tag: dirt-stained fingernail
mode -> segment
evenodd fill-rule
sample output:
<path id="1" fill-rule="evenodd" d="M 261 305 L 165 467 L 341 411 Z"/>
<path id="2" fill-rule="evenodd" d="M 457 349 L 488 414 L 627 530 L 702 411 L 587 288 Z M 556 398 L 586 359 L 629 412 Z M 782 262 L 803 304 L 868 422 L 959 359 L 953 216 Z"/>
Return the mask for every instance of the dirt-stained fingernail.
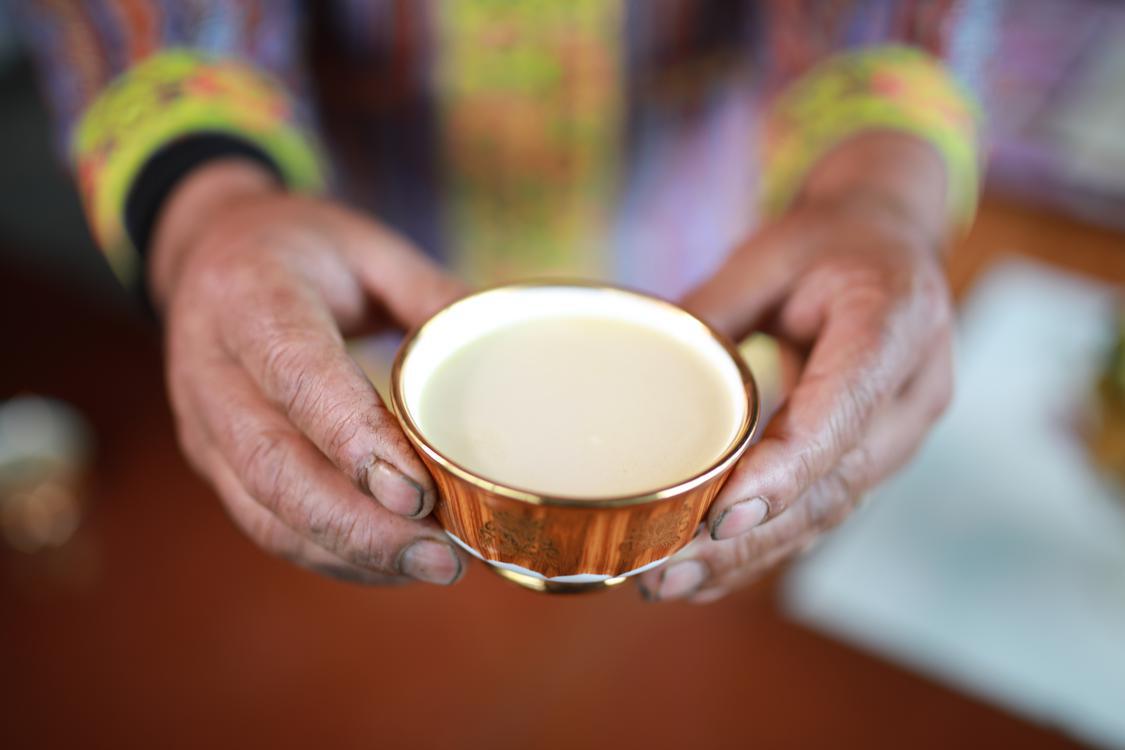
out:
<path id="1" fill-rule="evenodd" d="M 415 481 L 404 474 L 388 462 L 376 458 L 368 468 L 366 480 L 369 491 L 384 507 L 397 514 L 411 518 L 417 517 L 423 513 L 425 496 L 423 488 Z"/>
<path id="2" fill-rule="evenodd" d="M 762 523 L 768 514 L 769 506 L 766 500 L 760 496 L 751 499 L 735 503 L 725 509 L 712 525 L 711 536 L 713 540 L 724 540 L 743 534 Z"/>
<path id="3" fill-rule="evenodd" d="M 412 543 L 401 553 L 398 566 L 401 573 L 417 580 L 442 585 L 449 585 L 458 580 L 462 572 L 462 564 L 460 558 L 449 544 L 433 539 L 421 539 Z"/>
<path id="4" fill-rule="evenodd" d="M 690 595 L 700 588 L 708 577 L 708 568 L 704 562 L 697 560 L 685 560 L 670 565 L 663 575 L 657 595 L 660 600 L 677 599 Z"/>

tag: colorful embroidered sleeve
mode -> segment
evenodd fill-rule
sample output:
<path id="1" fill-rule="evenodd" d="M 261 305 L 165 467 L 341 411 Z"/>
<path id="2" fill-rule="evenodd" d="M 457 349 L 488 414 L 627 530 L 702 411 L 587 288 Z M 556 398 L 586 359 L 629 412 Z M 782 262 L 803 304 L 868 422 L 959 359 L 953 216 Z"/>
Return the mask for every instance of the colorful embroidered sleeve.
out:
<path id="1" fill-rule="evenodd" d="M 148 160 L 179 139 L 200 134 L 219 134 L 247 141 L 267 157 L 290 187 L 301 190 L 320 189 L 322 181 L 319 160 L 309 138 L 294 122 L 292 106 L 285 91 L 274 80 L 250 66 L 232 59 L 212 60 L 192 51 L 168 50 L 147 59 L 114 81 L 93 103 L 80 121 L 72 143 L 79 187 L 91 228 L 119 277 L 131 279 L 139 259 L 123 222 L 129 190 Z"/>
<path id="2" fill-rule="evenodd" d="M 181 140 L 211 134 L 239 140 L 269 161 L 283 179 L 296 188 L 315 188 L 321 183 L 320 163 L 309 133 L 307 108 L 291 92 L 302 90 L 303 73 L 298 36 L 298 6 L 291 0 L 81 0 L 27 1 L 18 6 L 55 118 L 60 141 L 72 161 L 91 229 L 118 276 L 128 282 L 136 277 L 141 258 L 125 227 L 125 211 L 130 189 L 148 161 Z"/>
<path id="3" fill-rule="evenodd" d="M 911 133 L 934 145 L 947 166 L 948 205 L 952 221 L 965 228 L 972 221 L 979 191 L 981 111 L 973 95 L 994 26 L 988 3 L 977 0 L 912 0 L 891 3 L 869 0 L 842 3 L 819 0 L 771 0 L 767 5 L 763 51 L 767 94 L 773 99 L 766 113 L 762 144 L 763 175 L 762 202 L 766 215 L 780 214 L 797 194 L 809 170 L 829 150 L 864 130 L 892 130 Z"/>
<path id="4" fill-rule="evenodd" d="M 764 170 L 762 190 L 763 209 L 768 216 L 782 213 L 799 191 L 806 175 L 822 156 L 848 138 L 868 130 L 890 130 L 911 133 L 934 146 L 945 162 L 947 177 L 947 205 L 953 223 L 962 228 L 971 223 L 977 203 L 979 175 L 978 162 L 978 111 L 970 95 L 954 82 L 939 63 L 919 50 L 905 47 L 879 47 L 834 56 L 794 83 L 773 103 L 766 122 L 763 142 Z"/>

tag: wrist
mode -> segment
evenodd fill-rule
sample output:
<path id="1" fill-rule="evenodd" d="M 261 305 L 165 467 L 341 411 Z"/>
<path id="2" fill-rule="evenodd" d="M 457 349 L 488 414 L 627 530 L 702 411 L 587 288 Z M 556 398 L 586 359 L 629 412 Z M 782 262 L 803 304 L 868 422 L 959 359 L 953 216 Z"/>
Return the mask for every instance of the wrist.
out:
<path id="1" fill-rule="evenodd" d="M 946 168 L 939 153 L 924 140 L 906 133 L 886 131 L 871 131 L 851 138 L 822 157 L 811 169 L 795 201 L 796 206 L 830 205 L 837 208 L 871 211 L 883 218 L 903 224 L 918 234 L 926 245 L 938 252 L 946 243 L 950 233 Z"/>
<path id="2" fill-rule="evenodd" d="M 148 261 L 148 284 L 151 298 L 158 310 L 162 310 L 174 287 L 185 259 L 198 245 L 203 234 L 222 214 L 235 208 L 246 200 L 278 192 L 282 189 L 275 174 L 262 164 L 248 158 L 233 157 L 213 159 L 202 164 L 180 179 L 165 201 L 153 230 Z"/>

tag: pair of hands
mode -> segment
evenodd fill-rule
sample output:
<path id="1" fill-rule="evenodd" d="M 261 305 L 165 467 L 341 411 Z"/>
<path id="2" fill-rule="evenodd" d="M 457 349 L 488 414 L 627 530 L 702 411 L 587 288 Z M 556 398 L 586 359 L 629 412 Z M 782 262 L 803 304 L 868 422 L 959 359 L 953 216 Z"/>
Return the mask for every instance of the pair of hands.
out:
<path id="1" fill-rule="evenodd" d="M 466 291 L 400 237 L 365 217 L 320 200 L 284 194 L 256 164 L 229 160 L 200 167 L 177 188 L 156 231 L 149 281 L 167 331 L 167 377 L 181 445 L 196 469 L 213 485 L 234 521 L 260 547 L 304 566 L 353 581 L 386 584 L 417 580 L 449 585 L 461 576 L 468 562 L 428 516 L 437 498 L 433 482 L 364 374 L 345 352 L 343 336 L 417 324 Z M 754 330 L 769 330 L 803 363 L 788 400 L 735 469 L 706 518 L 704 532 L 662 568 L 639 577 L 646 598 L 712 600 L 758 576 L 846 517 L 864 491 L 901 465 L 914 451 L 950 397 L 950 303 L 936 248 L 944 225 L 942 171 L 935 153 L 904 136 L 877 136 L 837 150 L 811 175 L 799 205 L 735 250 L 721 270 L 682 302 L 735 340 Z"/>

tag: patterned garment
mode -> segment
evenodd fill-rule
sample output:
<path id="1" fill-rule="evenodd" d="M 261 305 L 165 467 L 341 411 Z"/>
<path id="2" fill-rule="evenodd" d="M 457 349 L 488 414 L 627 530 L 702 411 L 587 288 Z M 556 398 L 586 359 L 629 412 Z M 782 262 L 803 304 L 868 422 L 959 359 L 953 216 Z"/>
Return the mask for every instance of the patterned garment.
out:
<path id="1" fill-rule="evenodd" d="M 112 207 L 119 198 L 86 177 L 87 165 L 109 154 L 125 188 L 138 165 L 118 158 L 124 138 L 94 139 L 87 124 L 93 102 L 123 95 L 122 75 L 169 51 L 232 59 L 287 90 L 293 126 L 317 133 L 332 156 L 335 192 L 398 228 L 474 283 L 556 273 L 614 279 L 666 295 L 677 295 L 711 269 L 753 221 L 759 171 L 757 125 L 767 106 L 789 83 L 839 51 L 898 41 L 944 58 L 969 87 L 991 41 L 989 0 L 856 0 L 850 3 L 825 0 L 542 0 L 337 0 L 304 5 L 288 0 L 23 0 L 20 10 L 64 144 L 71 144 L 82 117 L 84 201 L 100 239 L 114 237 Z M 125 237 L 102 241 L 123 277 L 136 265 Z M 308 185 L 317 182 L 283 147 L 269 153 L 281 170 L 304 174 Z M 950 89 L 934 66 L 921 74 L 943 102 Z M 823 132 L 801 128 L 796 141 L 810 148 L 830 145 Z M 273 143 L 294 142 L 287 125 L 262 126 Z M 948 129 L 923 132 L 936 142 L 960 137 Z M 901 107 L 883 126 L 916 117 Z M 848 132 L 829 128 L 837 140 Z"/>

